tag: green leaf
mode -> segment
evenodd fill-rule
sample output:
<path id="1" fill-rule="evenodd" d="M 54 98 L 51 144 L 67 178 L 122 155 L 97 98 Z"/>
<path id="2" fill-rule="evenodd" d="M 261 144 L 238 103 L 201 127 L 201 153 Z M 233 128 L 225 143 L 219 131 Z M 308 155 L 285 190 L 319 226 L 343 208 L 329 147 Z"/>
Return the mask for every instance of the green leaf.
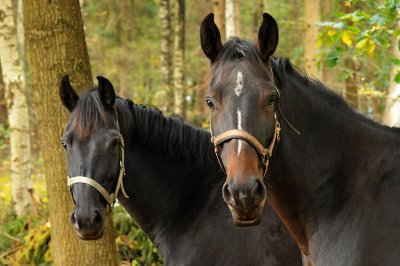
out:
<path id="1" fill-rule="evenodd" d="M 338 59 L 338 55 L 335 51 L 331 51 L 333 52 L 328 53 L 327 57 L 327 61 L 326 62 L 328 67 L 333 67 L 337 65 L 337 62 L 339 58 Z"/>
<path id="2" fill-rule="evenodd" d="M 400 67 L 400 58 L 391 58 L 391 60 L 390 60 L 392 64 L 393 64 Z"/>
<path id="3" fill-rule="evenodd" d="M 355 34 L 359 34 L 361 32 L 360 28 L 359 28 L 355 26 L 349 26 L 346 28 L 347 30 L 348 31 Z"/>
<path id="4" fill-rule="evenodd" d="M 398 72 L 395 77 L 394 79 L 396 83 L 400 84 L 400 72 Z"/>

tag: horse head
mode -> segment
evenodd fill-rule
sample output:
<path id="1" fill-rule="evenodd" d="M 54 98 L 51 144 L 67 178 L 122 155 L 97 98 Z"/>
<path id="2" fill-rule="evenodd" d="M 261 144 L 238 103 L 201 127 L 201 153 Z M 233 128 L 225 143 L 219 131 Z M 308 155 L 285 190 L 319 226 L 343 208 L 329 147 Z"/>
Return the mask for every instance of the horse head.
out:
<path id="1" fill-rule="evenodd" d="M 258 34 L 257 45 L 250 41 L 234 37 L 222 44 L 219 30 L 213 19 L 213 14 L 209 14 L 202 22 L 200 33 L 202 48 L 206 56 L 210 59 L 212 76 L 206 98 L 206 102 L 211 111 L 211 132 L 216 153 L 222 167 L 226 173 L 227 178 L 222 190 L 224 200 L 229 206 L 235 224 L 241 226 L 254 225 L 260 223 L 262 211 L 266 200 L 266 190 L 264 179 L 270 158 L 278 140 L 280 127 L 275 115 L 275 103 L 279 96 L 279 91 L 275 85 L 270 60 L 277 46 L 278 40 L 278 29 L 277 24 L 273 17 L 265 12 Z"/>
<path id="2" fill-rule="evenodd" d="M 67 75 L 61 81 L 59 92 L 62 103 L 69 111 L 69 119 L 62 137 L 62 144 L 66 152 L 67 164 L 68 183 L 75 206 L 71 216 L 71 222 L 79 237 L 83 239 L 99 239 L 103 233 L 106 214 L 114 203 L 120 187 L 125 196 L 122 180 L 124 173 L 124 144 L 119 125 L 117 112 L 115 106 L 116 98 L 114 90 L 110 81 L 102 77 L 97 77 L 99 83 L 97 89 L 89 89 L 79 97 L 71 85 Z"/>

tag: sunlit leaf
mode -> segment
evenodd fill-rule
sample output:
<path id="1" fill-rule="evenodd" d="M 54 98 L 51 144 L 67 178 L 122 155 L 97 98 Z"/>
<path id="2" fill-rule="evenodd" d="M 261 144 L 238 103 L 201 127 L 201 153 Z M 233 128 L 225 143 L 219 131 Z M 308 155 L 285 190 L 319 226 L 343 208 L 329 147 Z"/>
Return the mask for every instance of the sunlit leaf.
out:
<path id="1" fill-rule="evenodd" d="M 328 36 L 330 37 L 334 36 L 337 32 L 334 30 L 329 30 L 327 33 Z"/>
<path id="2" fill-rule="evenodd" d="M 375 50 L 376 45 L 375 44 L 372 40 L 368 40 L 366 46 L 366 52 L 368 56 L 372 56 Z"/>
<path id="3" fill-rule="evenodd" d="M 355 36 L 354 34 L 348 31 L 344 31 L 342 34 L 341 38 L 344 43 L 348 46 L 351 46 L 353 42 L 353 40 Z"/>
<path id="4" fill-rule="evenodd" d="M 318 26 L 325 27 L 331 27 L 337 29 L 343 29 L 345 25 L 343 22 L 336 22 L 324 21 L 326 22 L 321 22 L 317 23 Z"/>
<path id="5" fill-rule="evenodd" d="M 368 40 L 364 38 L 365 39 L 360 40 L 356 45 L 356 48 L 360 50 L 364 49 L 366 47 L 367 43 Z"/>
<path id="6" fill-rule="evenodd" d="M 346 30 L 350 32 L 355 34 L 359 34 L 361 32 L 360 28 L 359 28 L 356 26 L 350 26 L 346 27 Z"/>

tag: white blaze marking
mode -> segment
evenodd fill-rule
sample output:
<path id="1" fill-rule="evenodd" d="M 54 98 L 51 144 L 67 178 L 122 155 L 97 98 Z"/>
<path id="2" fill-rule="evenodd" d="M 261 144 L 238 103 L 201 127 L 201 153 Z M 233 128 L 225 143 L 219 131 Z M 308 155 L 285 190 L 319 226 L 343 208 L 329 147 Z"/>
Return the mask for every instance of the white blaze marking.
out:
<path id="1" fill-rule="evenodd" d="M 237 74 L 237 85 L 235 89 L 235 94 L 239 97 L 241 93 L 243 86 L 243 73 L 240 71 L 238 71 Z"/>
<path id="2" fill-rule="evenodd" d="M 241 119 L 241 112 L 239 108 L 237 110 L 237 117 L 238 127 L 237 125 L 238 130 L 242 130 Z M 242 143 L 241 140 L 238 140 L 238 147 L 237 156 L 239 157 L 242 147 Z"/>

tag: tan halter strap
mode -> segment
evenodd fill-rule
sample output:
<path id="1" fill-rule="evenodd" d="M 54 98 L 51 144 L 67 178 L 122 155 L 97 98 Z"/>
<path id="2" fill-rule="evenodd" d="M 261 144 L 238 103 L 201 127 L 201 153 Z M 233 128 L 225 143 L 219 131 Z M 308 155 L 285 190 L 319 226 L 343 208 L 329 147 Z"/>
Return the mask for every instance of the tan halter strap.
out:
<path id="1" fill-rule="evenodd" d="M 280 142 L 280 133 L 281 129 L 280 125 L 275 113 L 275 124 L 274 133 L 271 141 L 267 149 L 253 136 L 247 132 L 243 130 L 234 129 L 226 131 L 216 136 L 212 135 L 211 140 L 215 147 L 215 152 L 222 169 L 225 171 L 223 165 L 219 156 L 219 146 L 226 141 L 233 139 L 240 139 L 245 141 L 251 145 L 257 152 L 261 156 L 263 164 L 265 169 L 264 172 L 264 177 L 268 169 L 269 161 L 270 157 L 271 157 L 276 144 Z M 213 134 L 212 129 L 211 130 L 211 134 Z"/>

